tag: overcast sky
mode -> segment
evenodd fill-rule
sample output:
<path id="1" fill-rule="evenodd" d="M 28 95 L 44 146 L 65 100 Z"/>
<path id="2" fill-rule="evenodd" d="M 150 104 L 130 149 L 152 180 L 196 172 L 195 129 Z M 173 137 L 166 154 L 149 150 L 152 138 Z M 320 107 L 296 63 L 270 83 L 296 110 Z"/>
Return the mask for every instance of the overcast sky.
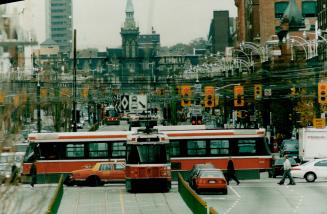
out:
<path id="1" fill-rule="evenodd" d="M 139 25 L 141 34 L 150 33 L 152 25 L 161 36 L 161 46 L 169 46 L 180 42 L 187 43 L 196 38 L 201 37 L 207 37 L 210 22 L 213 16 L 213 10 L 229 10 L 231 17 L 235 17 L 237 12 L 234 4 L 234 0 L 133 0 L 135 13 L 134 14 L 135 21 Z M 77 31 L 77 45 L 78 49 L 95 47 L 102 50 L 108 47 L 121 47 L 120 29 L 125 19 L 125 10 L 126 0 L 73 0 L 73 23 L 74 27 Z M 25 28 L 33 28 L 40 42 L 45 41 L 45 21 L 44 23 L 45 11 L 44 0 L 26 0 L 23 2 L 10 4 L 11 7 L 16 6 L 20 12 L 24 8 L 24 14 L 25 18 L 21 21 Z"/>

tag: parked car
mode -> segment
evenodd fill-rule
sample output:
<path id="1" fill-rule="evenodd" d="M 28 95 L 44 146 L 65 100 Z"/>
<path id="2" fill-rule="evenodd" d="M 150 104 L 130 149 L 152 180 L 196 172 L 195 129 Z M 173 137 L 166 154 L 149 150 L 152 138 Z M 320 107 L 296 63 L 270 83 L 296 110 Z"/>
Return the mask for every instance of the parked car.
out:
<path id="1" fill-rule="evenodd" d="M 299 155 L 299 144 L 297 140 L 295 139 L 286 139 L 282 141 L 280 149 L 280 156 L 283 157 L 284 155 L 288 155 L 290 157 L 294 157 L 292 158 L 297 159 Z"/>
<path id="2" fill-rule="evenodd" d="M 277 159 L 273 161 L 272 168 L 269 172 L 268 170 L 269 175 L 270 179 L 271 177 L 276 178 L 276 176 L 283 175 L 284 169 L 283 170 L 283 166 L 285 159 L 283 158 L 279 158 L 281 159 Z M 290 158 L 288 158 L 290 162 L 292 167 L 300 165 L 294 160 L 296 159 Z"/>
<path id="3" fill-rule="evenodd" d="M 193 187 L 194 183 L 193 180 L 194 182 L 194 176 L 202 169 L 212 169 L 216 168 L 210 163 L 207 163 L 205 164 L 197 164 L 193 165 L 193 167 L 190 172 L 188 177 L 188 181 L 190 186 Z"/>
<path id="4" fill-rule="evenodd" d="M 117 181 L 125 181 L 125 164 L 121 162 L 100 162 L 98 163 L 97 163 L 91 168 L 84 169 L 72 171 L 72 173 L 68 180 L 65 182 L 67 185 L 82 184 L 84 183 L 90 186 L 97 186 L 102 185 L 105 183 Z"/>
<path id="5" fill-rule="evenodd" d="M 219 169 L 202 169 L 195 175 L 194 180 L 194 189 L 198 194 L 202 192 L 203 191 L 219 191 L 223 193 L 223 194 L 227 194 L 228 190 L 227 189 L 227 182 L 222 171 Z"/>
<path id="6" fill-rule="evenodd" d="M 292 176 L 298 178 L 302 178 L 306 179 L 307 182 L 313 182 L 318 178 L 326 178 L 327 180 L 327 158 L 323 159 L 316 159 L 303 164 L 298 166 L 294 167 L 291 168 L 291 172 Z"/>

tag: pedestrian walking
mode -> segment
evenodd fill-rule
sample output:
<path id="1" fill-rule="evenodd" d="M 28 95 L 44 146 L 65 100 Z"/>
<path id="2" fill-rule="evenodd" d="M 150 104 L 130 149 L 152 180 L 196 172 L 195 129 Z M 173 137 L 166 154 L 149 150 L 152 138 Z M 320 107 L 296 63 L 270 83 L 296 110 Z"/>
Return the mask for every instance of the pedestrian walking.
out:
<path id="1" fill-rule="evenodd" d="M 37 182 L 37 171 L 35 162 L 36 162 L 35 160 L 32 164 L 30 169 L 31 183 L 30 183 L 33 188 L 34 186 Z"/>
<path id="2" fill-rule="evenodd" d="M 12 184 L 16 184 L 17 177 L 18 173 L 18 169 L 15 163 L 12 165 L 11 172 L 11 178 L 10 183 Z"/>
<path id="3" fill-rule="evenodd" d="M 227 183 L 229 186 L 229 181 L 232 179 L 236 181 L 238 186 L 240 183 L 237 177 L 236 178 L 234 164 L 231 157 L 230 156 L 227 166 Z"/>
<path id="4" fill-rule="evenodd" d="M 285 160 L 283 166 L 284 171 L 283 176 L 279 183 L 277 184 L 282 185 L 283 185 L 285 181 L 286 177 L 288 177 L 290 181 L 289 185 L 295 185 L 294 179 L 292 177 L 290 172 L 291 170 L 291 164 L 289 160 L 287 155 L 284 156 Z"/>

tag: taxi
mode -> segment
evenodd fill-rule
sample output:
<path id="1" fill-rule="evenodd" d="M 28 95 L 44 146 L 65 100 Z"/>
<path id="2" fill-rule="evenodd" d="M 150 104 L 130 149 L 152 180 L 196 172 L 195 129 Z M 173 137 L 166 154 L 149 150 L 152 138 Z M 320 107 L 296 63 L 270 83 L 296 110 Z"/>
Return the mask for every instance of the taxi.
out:
<path id="1" fill-rule="evenodd" d="M 228 191 L 227 190 L 227 182 L 222 171 L 219 169 L 201 169 L 195 177 L 194 189 L 198 194 L 202 192 L 203 191 L 209 191 L 222 192 L 222 194 L 226 195 Z"/>
<path id="2" fill-rule="evenodd" d="M 115 182 L 124 182 L 125 180 L 125 164 L 121 162 L 100 162 L 98 163 L 97 163 L 91 168 L 84 169 L 72 171 L 72 173 L 69 179 L 66 183 L 67 185 L 71 186 L 75 184 L 86 184 L 89 186 L 98 186 L 106 184 L 104 183 Z"/>

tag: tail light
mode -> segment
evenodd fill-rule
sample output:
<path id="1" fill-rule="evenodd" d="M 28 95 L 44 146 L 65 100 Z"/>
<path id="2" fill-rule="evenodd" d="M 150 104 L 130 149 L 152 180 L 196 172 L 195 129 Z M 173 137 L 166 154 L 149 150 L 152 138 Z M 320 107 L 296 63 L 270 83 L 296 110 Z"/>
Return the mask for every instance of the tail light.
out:
<path id="1" fill-rule="evenodd" d="M 198 184 L 202 184 L 205 183 L 203 179 L 196 179 L 196 183 Z"/>
<path id="2" fill-rule="evenodd" d="M 166 170 L 160 170 L 160 176 L 168 176 L 168 174 Z"/>

